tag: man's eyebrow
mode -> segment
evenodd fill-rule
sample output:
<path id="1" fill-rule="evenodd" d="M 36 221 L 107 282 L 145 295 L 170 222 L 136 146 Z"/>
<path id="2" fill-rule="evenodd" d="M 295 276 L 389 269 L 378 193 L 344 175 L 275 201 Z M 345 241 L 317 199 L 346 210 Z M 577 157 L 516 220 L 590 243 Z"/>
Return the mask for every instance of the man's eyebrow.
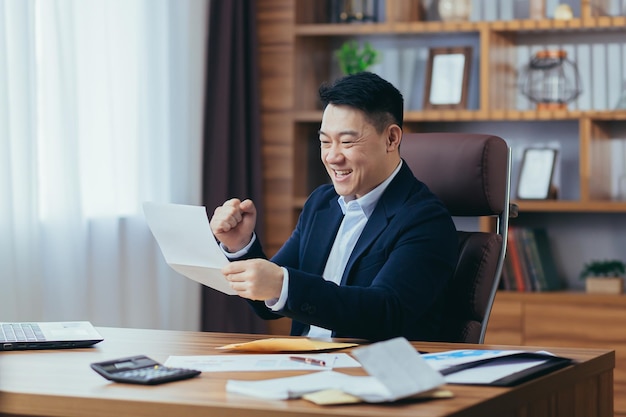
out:
<path id="1" fill-rule="evenodd" d="M 359 132 L 358 132 L 354 130 L 344 130 L 346 131 L 342 131 L 338 132 L 338 135 L 344 135 L 359 136 Z M 321 130 L 318 130 L 318 135 L 323 135 L 329 137 L 331 136 L 327 134 Z"/>

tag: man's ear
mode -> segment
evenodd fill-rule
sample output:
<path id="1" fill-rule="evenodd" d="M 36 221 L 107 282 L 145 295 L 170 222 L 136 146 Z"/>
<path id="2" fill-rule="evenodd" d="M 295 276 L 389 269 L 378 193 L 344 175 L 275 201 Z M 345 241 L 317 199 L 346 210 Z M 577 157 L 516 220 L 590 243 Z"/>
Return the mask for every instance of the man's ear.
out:
<path id="1" fill-rule="evenodd" d="M 388 129 L 387 140 L 387 152 L 397 152 L 399 148 L 402 138 L 402 131 L 400 127 L 395 124 L 391 124 Z"/>

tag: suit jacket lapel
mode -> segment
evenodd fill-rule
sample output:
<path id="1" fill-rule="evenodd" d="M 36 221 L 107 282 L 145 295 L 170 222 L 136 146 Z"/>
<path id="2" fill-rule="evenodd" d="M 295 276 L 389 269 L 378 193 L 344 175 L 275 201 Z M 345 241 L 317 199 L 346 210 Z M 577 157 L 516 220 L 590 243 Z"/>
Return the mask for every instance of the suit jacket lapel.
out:
<path id="1" fill-rule="evenodd" d="M 411 188 L 411 183 L 415 179 L 407 164 L 403 161 L 403 166 L 381 197 L 372 215 L 368 220 L 366 225 L 348 261 L 341 280 L 341 285 L 345 285 L 350 271 L 354 265 L 355 261 L 360 258 L 367 248 L 371 246 L 378 237 L 385 229 L 389 223 L 390 219 L 394 216 L 405 200 L 407 194 Z"/>
<path id="2" fill-rule="evenodd" d="M 302 260 L 303 270 L 311 271 L 322 276 L 326 263 L 327 259 L 335 239 L 339 227 L 343 218 L 343 214 L 336 199 L 331 200 L 327 209 L 316 212 L 311 225 L 311 229 Z"/>

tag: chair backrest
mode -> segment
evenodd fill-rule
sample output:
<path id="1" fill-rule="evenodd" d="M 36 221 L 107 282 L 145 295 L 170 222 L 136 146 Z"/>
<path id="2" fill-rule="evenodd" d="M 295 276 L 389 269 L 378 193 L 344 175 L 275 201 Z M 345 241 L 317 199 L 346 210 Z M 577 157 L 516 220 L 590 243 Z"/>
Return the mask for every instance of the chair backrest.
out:
<path id="1" fill-rule="evenodd" d="M 400 153 L 418 179 L 425 183 L 447 206 L 453 217 L 476 217 L 489 216 L 496 219 L 494 231 L 458 231 L 459 243 L 459 258 L 454 275 L 446 289 L 442 341 L 474 343 L 483 343 L 489 316 L 500 278 L 506 250 L 508 223 L 510 212 L 510 186 L 511 152 L 505 141 L 497 136 L 482 134 L 450 133 L 405 133 L 400 148 Z"/>

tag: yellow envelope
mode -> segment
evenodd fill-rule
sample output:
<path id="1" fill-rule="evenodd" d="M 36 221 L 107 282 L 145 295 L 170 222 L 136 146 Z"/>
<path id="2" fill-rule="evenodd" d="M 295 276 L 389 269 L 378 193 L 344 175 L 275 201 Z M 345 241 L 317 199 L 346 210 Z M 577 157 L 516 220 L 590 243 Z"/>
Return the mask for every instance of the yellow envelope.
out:
<path id="1" fill-rule="evenodd" d="M 329 342 L 304 338 L 270 338 L 266 339 L 261 339 L 248 342 L 231 344 L 219 347 L 217 349 L 241 351 L 264 352 L 294 352 L 317 351 L 323 351 L 340 349 L 357 346 L 359 345 L 355 343 L 347 343 Z"/>
<path id="2" fill-rule="evenodd" d="M 303 395 L 303 399 L 314 403 L 320 405 L 335 405 L 348 404 L 359 403 L 364 402 L 360 398 L 343 392 L 343 391 L 335 389 L 329 389 Z"/>
<path id="3" fill-rule="evenodd" d="M 334 389 L 329 389 L 303 395 L 303 399 L 314 403 L 318 405 L 338 405 L 360 403 L 365 402 L 358 397 L 348 394 L 340 390 Z M 425 400 L 436 399 L 451 398 L 455 395 L 451 391 L 443 389 L 438 388 L 425 392 L 423 392 L 407 398 L 414 400 Z"/>

